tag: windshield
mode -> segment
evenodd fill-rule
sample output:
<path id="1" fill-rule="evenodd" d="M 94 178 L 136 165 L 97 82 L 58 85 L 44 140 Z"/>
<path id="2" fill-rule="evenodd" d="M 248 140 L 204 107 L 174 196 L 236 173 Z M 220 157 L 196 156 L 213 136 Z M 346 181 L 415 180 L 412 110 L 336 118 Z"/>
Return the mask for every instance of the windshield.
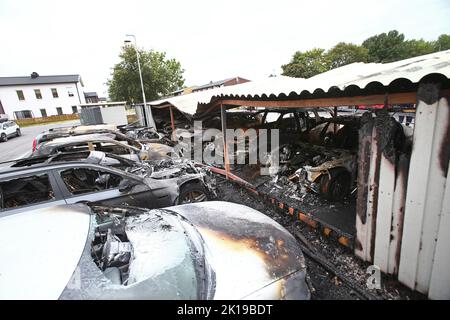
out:
<path id="1" fill-rule="evenodd" d="M 170 211 L 164 210 L 145 211 L 126 208 L 122 209 L 114 209 L 102 207 L 95 207 L 96 217 L 92 222 L 89 239 L 79 264 L 72 280 L 61 295 L 60 299 L 209 299 L 212 295 L 214 278 L 208 264 L 205 260 L 203 241 L 198 231 L 181 216 Z"/>

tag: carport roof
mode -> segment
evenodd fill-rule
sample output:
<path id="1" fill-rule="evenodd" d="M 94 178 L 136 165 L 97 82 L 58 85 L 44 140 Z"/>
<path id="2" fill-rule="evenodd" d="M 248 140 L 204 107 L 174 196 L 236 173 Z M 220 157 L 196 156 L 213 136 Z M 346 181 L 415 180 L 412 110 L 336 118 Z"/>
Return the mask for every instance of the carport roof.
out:
<path id="1" fill-rule="evenodd" d="M 233 99 L 248 100 L 262 99 L 267 100 L 305 99 L 365 95 L 387 92 L 408 92 L 415 91 L 415 85 L 428 76 L 432 75 L 446 80 L 450 79 L 450 50 L 425 55 L 390 63 L 355 63 L 331 70 L 307 79 L 286 77 L 284 76 L 268 78 L 258 81 L 254 81 L 232 86 L 213 89 L 151 102 L 148 104 L 155 107 L 165 107 L 171 105 L 184 113 L 191 115 L 196 114 L 198 105 L 205 105 L 202 109 L 208 105 L 219 100 Z"/>

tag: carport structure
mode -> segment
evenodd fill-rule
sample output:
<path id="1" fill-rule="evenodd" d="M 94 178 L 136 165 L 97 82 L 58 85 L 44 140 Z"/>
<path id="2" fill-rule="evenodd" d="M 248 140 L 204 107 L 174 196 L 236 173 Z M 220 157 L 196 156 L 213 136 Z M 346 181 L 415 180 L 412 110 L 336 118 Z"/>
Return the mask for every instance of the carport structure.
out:
<path id="1" fill-rule="evenodd" d="M 450 241 L 450 181 L 448 173 L 450 150 L 450 50 L 386 64 L 374 64 L 354 63 L 307 79 L 273 78 L 260 82 L 252 82 L 203 93 L 197 96 L 188 95 L 183 98 L 189 100 L 189 113 L 196 104 L 195 118 L 221 108 L 222 128 L 226 128 L 226 110 L 240 106 L 266 108 L 312 108 L 382 104 L 386 105 L 405 104 L 416 104 L 416 112 L 411 156 L 398 155 L 391 137 L 390 127 L 385 118 L 377 116 L 363 125 L 359 133 L 357 192 L 354 249 L 357 256 L 378 266 L 386 273 L 396 275 L 401 283 L 434 299 L 450 299 L 450 250 L 446 247 Z M 156 107 L 176 108 L 182 112 L 184 107 L 180 101 L 167 100 L 149 104 Z M 231 174 L 229 166 L 225 166 L 227 175 Z M 294 212 L 302 215 L 308 219 L 307 213 Z M 278 202 L 280 208 L 291 210 Z"/>

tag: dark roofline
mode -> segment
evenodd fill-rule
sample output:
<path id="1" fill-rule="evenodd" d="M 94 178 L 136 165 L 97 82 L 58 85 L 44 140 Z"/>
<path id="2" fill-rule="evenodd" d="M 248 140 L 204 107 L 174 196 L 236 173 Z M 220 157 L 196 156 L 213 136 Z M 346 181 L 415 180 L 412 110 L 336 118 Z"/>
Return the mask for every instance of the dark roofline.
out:
<path id="1" fill-rule="evenodd" d="M 46 84 L 69 83 L 78 83 L 78 82 L 82 83 L 81 76 L 78 74 L 70 74 L 66 75 L 50 75 L 40 76 L 33 78 L 30 76 L 20 76 L 4 77 L 0 77 L 0 86 L 6 86 L 27 85 Z"/>
<path id="2" fill-rule="evenodd" d="M 193 91 L 197 91 L 202 89 L 211 87 L 218 86 L 222 85 L 229 81 L 236 79 L 240 79 L 248 81 L 249 80 L 238 76 L 237 77 L 233 77 L 217 81 L 213 82 L 210 82 L 210 83 L 195 87 L 193 90 Z"/>

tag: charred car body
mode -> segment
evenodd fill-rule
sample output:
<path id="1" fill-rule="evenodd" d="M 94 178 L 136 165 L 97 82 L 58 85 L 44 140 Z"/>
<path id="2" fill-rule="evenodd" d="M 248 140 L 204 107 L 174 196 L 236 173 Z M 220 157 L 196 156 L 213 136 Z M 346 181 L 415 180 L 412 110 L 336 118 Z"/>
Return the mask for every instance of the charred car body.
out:
<path id="1" fill-rule="evenodd" d="M 89 202 L 112 205 L 128 205 L 149 208 L 158 208 L 181 203 L 205 201 L 214 197 L 214 181 L 206 170 L 194 166 L 191 162 L 180 159 L 174 160 L 139 163 L 125 159 L 115 155 L 106 155 L 100 152 L 79 152 L 70 154 L 59 154 L 54 156 L 29 158 L 17 162 L 10 167 L 0 172 L 0 212 L 14 212 L 27 210 L 31 207 L 41 208 L 53 205 Z"/>
<path id="2" fill-rule="evenodd" d="M 50 207 L 0 217 L 0 254 L 4 260 L 0 266 L 0 298 L 5 299 L 309 299 L 310 295 L 305 279 L 306 269 L 304 258 L 295 239 L 279 224 L 257 211 L 242 205 L 220 202 L 206 202 L 152 210 L 129 207 L 86 206 L 82 204 Z M 27 260 L 26 264 L 16 262 Z M 33 265 L 33 273 L 28 269 Z M 18 229 L 26 231 L 19 234 Z"/>
<path id="3" fill-rule="evenodd" d="M 142 143 L 126 136 L 120 133 L 98 133 L 94 134 L 85 134 L 52 139 L 41 143 L 31 155 L 35 156 L 50 155 L 62 152 L 84 151 L 88 150 L 95 151 L 99 151 L 116 154 L 129 159 L 137 161 L 151 159 L 155 160 L 160 159 L 173 157 L 177 156 L 173 148 L 164 144 L 156 143 Z"/>

